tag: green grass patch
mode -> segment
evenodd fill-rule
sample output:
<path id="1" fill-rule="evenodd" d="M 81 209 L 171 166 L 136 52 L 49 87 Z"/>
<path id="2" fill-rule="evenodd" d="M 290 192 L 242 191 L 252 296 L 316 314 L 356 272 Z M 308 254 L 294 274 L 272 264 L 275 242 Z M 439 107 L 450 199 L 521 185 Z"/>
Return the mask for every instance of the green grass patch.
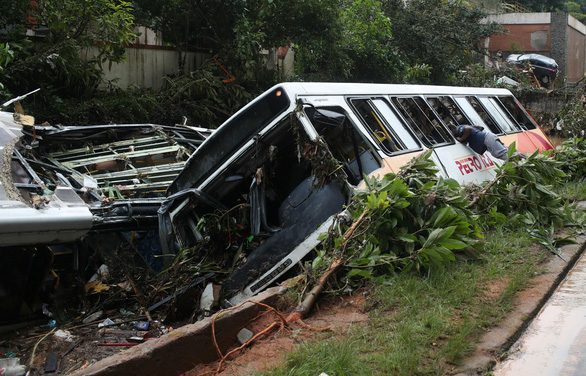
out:
<path id="1" fill-rule="evenodd" d="M 586 200 L 586 180 L 582 180 L 574 181 L 570 181 L 565 184 L 561 186 L 558 193 L 565 199 L 572 201 L 581 201 Z"/>
<path id="2" fill-rule="evenodd" d="M 525 287 L 538 272 L 540 264 L 550 256 L 548 252 L 534 245 L 524 230 L 511 232 L 498 229 L 486 233 L 485 252 L 480 260 L 455 263 L 428 276 L 412 274 L 398 274 L 383 285 L 374 285 L 367 305 L 370 311 L 370 317 L 368 325 L 344 334 L 343 338 L 333 334 L 311 343 L 307 343 L 289 355 L 282 366 L 264 373 L 262 375 L 319 375 L 322 371 L 330 375 L 443 375 L 451 372 L 460 360 L 469 355 L 481 334 L 502 320 L 511 308 L 516 292 Z"/>

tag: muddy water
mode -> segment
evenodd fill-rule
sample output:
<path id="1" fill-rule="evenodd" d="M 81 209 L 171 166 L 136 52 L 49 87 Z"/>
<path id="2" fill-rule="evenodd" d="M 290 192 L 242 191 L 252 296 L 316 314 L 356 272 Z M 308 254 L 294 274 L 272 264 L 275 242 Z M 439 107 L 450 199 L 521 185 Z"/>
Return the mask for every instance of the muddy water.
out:
<path id="1" fill-rule="evenodd" d="M 508 359 L 495 368 L 494 375 L 503 376 L 534 375 L 586 375 L 586 257 L 583 255 L 541 311 L 518 341 L 512 347 Z"/>

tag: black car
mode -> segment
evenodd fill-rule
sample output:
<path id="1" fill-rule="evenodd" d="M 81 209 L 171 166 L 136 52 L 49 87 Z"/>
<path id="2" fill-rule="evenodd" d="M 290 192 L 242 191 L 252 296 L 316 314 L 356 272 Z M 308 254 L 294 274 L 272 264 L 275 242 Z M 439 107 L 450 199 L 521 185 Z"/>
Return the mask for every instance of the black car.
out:
<path id="1" fill-rule="evenodd" d="M 542 55 L 533 53 L 531 54 L 512 54 L 508 56 L 506 60 L 507 64 L 515 66 L 520 69 L 522 69 L 529 65 L 533 68 L 533 72 L 536 78 L 542 83 L 546 85 L 555 80 L 559 72 L 559 67 L 555 60 L 549 57 Z"/>

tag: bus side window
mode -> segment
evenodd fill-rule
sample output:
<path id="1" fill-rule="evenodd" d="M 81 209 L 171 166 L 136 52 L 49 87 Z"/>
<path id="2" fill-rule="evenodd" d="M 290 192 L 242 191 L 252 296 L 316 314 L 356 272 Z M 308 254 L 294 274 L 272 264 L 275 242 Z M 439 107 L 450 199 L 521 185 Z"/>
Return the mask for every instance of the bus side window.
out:
<path id="1" fill-rule="evenodd" d="M 496 124 L 492 117 L 487 113 L 476 97 L 468 96 L 466 98 L 470 104 L 480 117 L 482 120 L 494 134 L 501 134 L 502 132 L 500 128 Z"/>
<path id="2" fill-rule="evenodd" d="M 436 97 L 427 97 L 426 99 L 438 114 L 445 125 L 468 125 L 472 124 L 468 118 L 461 110 L 452 98 L 447 96 L 440 96 Z"/>
<path id="3" fill-rule="evenodd" d="M 426 146 L 430 147 L 439 144 L 448 143 L 454 140 L 448 131 L 442 124 L 428 104 L 422 98 L 416 97 L 412 98 L 392 97 L 391 100 L 396 106 L 420 139 Z"/>
<path id="4" fill-rule="evenodd" d="M 535 129 L 536 126 L 532 120 L 521 107 L 517 101 L 511 96 L 497 96 L 497 101 L 503 110 L 513 122 L 517 123 L 521 129 Z"/>
<path id="5" fill-rule="evenodd" d="M 396 116 L 391 118 L 393 126 L 388 125 L 388 116 L 392 115 L 391 110 L 388 106 L 385 106 L 383 101 L 379 99 L 351 99 L 351 103 L 373 137 L 378 143 L 383 151 L 390 154 L 413 148 L 414 141 L 411 135 L 406 133 L 403 125 Z M 415 143 L 415 148 L 419 147 Z"/>
<path id="6" fill-rule="evenodd" d="M 409 128 L 399 116 L 389 103 L 385 100 L 381 98 L 374 98 L 371 102 L 376 108 L 391 130 L 395 133 L 397 137 L 405 146 L 406 150 L 418 150 L 422 148 Z"/>
<path id="7" fill-rule="evenodd" d="M 318 120 L 320 118 L 313 116 L 320 110 L 326 110 L 341 114 L 347 115 L 343 109 L 339 107 L 321 108 L 316 110 L 313 106 L 304 108 L 306 114 L 311 121 L 318 134 L 325 140 L 332 155 L 343 165 L 350 184 L 357 185 L 362 179 L 363 174 L 367 174 L 381 167 L 381 165 L 371 147 L 364 139 L 361 134 L 347 116 L 342 124 L 338 125 L 327 124 Z"/>

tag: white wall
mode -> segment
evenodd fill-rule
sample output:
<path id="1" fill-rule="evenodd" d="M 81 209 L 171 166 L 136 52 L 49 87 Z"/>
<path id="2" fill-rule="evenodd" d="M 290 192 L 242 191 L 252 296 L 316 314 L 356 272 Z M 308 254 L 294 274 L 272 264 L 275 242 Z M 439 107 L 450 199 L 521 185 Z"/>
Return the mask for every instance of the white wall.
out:
<path id="1" fill-rule="evenodd" d="M 504 13 L 502 14 L 491 14 L 483 20 L 490 22 L 496 22 L 502 24 L 516 24 L 514 25 L 523 24 L 551 24 L 551 13 Z"/>
<path id="2" fill-rule="evenodd" d="M 111 81 L 114 86 L 124 89 L 130 86 L 134 86 L 159 89 L 164 82 L 164 76 L 174 74 L 179 71 L 179 52 L 168 49 L 146 48 L 127 48 L 126 51 L 127 60 L 123 63 L 112 65 L 110 70 L 108 66 L 104 66 L 105 82 Z M 210 56 L 206 54 L 193 52 L 186 52 L 184 71 L 190 71 L 198 69 Z"/>

